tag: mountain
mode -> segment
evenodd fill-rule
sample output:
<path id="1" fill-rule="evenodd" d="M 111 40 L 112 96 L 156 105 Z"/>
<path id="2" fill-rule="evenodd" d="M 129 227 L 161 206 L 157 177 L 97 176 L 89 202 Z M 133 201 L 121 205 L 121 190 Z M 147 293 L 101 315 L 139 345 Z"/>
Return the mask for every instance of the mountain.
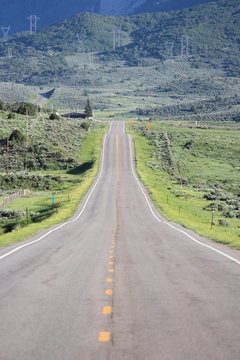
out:
<path id="1" fill-rule="evenodd" d="M 14 33 L 17 31 L 23 31 L 29 29 L 29 21 L 27 18 L 31 15 L 37 15 L 39 18 L 37 25 L 39 29 L 55 23 L 70 17 L 80 12 L 93 12 L 105 15 L 110 15 L 119 16 L 135 14 L 145 12 L 169 11 L 172 10 L 181 9 L 203 3 L 209 2 L 209 0 L 126 0 L 44 0 L 0 0 L 0 26 L 11 27 L 10 34 Z"/>
<path id="2" fill-rule="evenodd" d="M 19 33 L 7 42 L 0 42 L 0 68 L 5 74 L 4 81 L 9 81 L 13 72 L 15 81 L 31 83 L 33 78 L 30 74 L 34 73 L 34 80 L 36 84 L 51 78 L 52 74 L 62 77 L 68 69 L 66 58 L 70 55 L 86 52 L 86 56 L 90 52 L 103 61 L 110 59 L 117 59 L 124 60 L 129 65 L 137 65 L 141 59 L 157 59 L 161 61 L 168 59 L 186 60 L 187 56 L 193 67 L 221 68 L 229 76 L 240 76 L 240 53 L 239 46 L 240 30 L 239 26 L 240 20 L 240 9 L 239 0 L 218 0 L 220 1 L 202 5 L 192 8 L 161 13 L 149 13 L 123 17 L 106 16 L 89 13 L 80 13 L 69 19 L 65 20 L 31 36 L 27 33 Z M 117 29 L 121 30 L 121 42 L 116 35 L 116 48 L 113 50 L 113 32 Z M 9 48 L 13 50 L 14 58 L 7 60 L 6 56 Z M 181 50 L 182 42 L 184 46 Z M 188 43 L 188 52 L 186 48 Z"/>

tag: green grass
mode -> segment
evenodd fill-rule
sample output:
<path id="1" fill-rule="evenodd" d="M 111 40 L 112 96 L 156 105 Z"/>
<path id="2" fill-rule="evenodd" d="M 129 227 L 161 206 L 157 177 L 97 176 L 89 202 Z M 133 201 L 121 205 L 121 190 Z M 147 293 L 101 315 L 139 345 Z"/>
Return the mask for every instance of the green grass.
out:
<path id="1" fill-rule="evenodd" d="M 95 130 L 92 131 L 85 140 L 82 146 L 81 155 L 81 163 L 87 163 L 92 162 L 93 166 L 87 169 L 88 170 L 74 175 L 64 174 L 69 178 L 76 178 L 77 182 L 68 184 L 65 190 L 60 192 L 55 195 L 55 202 L 58 206 L 54 212 L 54 214 L 43 221 L 38 223 L 32 223 L 25 227 L 18 229 L 15 231 L 0 236 L 0 246 L 2 247 L 24 240 L 42 230 L 63 222 L 70 218 L 76 211 L 81 200 L 92 184 L 97 174 L 99 169 L 102 140 L 107 127 L 107 124 L 98 124 Z M 51 209 L 51 193 L 40 193 L 36 196 L 33 196 L 29 198 L 21 198 L 9 204 L 7 209 L 11 209 L 25 211 L 27 206 L 29 212 L 44 211 Z"/>
<path id="2" fill-rule="evenodd" d="M 133 136 L 137 162 L 137 172 L 161 214 L 170 220 L 175 221 L 190 229 L 194 230 L 201 235 L 240 250 L 240 223 L 239 219 L 225 219 L 229 223 L 228 227 L 218 225 L 218 221 L 223 218 L 222 214 L 218 212 L 214 212 L 214 225 L 211 230 L 211 211 L 203 210 L 210 202 L 202 198 L 204 193 L 201 188 L 193 186 L 196 182 L 203 185 L 207 185 L 220 183 L 224 185 L 229 192 L 231 189 L 234 194 L 239 188 L 239 155 L 240 133 L 236 131 L 218 131 L 208 130 L 206 134 L 203 130 L 190 129 L 190 135 L 195 137 L 199 152 L 193 155 L 189 154 L 177 154 L 180 150 L 179 146 L 187 140 L 186 129 L 180 129 L 173 127 L 168 129 L 168 134 L 171 139 L 171 143 L 174 159 L 181 158 L 183 163 L 181 166 L 186 170 L 181 175 L 189 180 L 189 185 L 181 187 L 170 175 L 160 169 L 153 170 L 147 165 L 150 158 L 155 161 L 152 157 L 153 145 L 147 138 L 142 136 L 136 131 L 130 130 Z M 216 142 L 218 143 L 221 138 L 221 151 L 216 148 Z M 157 130 L 163 126 L 158 124 L 151 126 Z"/>

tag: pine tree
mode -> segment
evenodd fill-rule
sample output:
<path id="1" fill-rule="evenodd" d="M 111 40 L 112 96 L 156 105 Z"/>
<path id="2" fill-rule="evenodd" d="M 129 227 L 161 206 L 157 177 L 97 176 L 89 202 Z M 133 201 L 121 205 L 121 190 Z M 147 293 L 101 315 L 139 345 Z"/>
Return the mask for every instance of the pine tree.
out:
<path id="1" fill-rule="evenodd" d="M 88 97 L 87 102 L 85 108 L 85 114 L 87 119 L 91 118 L 93 115 L 93 113 L 91 105 L 89 98 Z"/>

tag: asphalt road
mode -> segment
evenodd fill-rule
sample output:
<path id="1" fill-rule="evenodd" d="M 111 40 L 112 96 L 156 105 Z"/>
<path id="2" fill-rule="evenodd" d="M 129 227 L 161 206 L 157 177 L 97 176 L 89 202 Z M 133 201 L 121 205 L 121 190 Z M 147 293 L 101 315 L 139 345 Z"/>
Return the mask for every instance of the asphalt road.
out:
<path id="1" fill-rule="evenodd" d="M 103 145 L 103 167 L 95 186 L 85 199 L 78 213 L 78 218 L 44 237 L 37 236 L 24 244 L 22 248 L 17 246 L 1 250 L 0 255 L 0 360 L 124 360 L 240 360 L 240 254 L 208 241 L 174 224 L 169 224 L 155 212 L 134 174 L 132 167 L 130 138 L 124 133 L 124 124 L 119 122 L 112 125 Z"/>

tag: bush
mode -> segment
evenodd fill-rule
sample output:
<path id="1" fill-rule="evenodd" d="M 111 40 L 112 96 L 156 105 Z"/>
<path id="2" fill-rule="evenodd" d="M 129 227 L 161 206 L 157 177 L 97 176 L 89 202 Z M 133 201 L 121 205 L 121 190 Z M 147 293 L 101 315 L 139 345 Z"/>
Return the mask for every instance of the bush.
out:
<path id="1" fill-rule="evenodd" d="M 16 220 L 11 220 L 13 221 L 9 221 L 5 223 L 2 227 L 3 227 L 5 233 L 11 232 L 16 229 L 16 228 L 18 225 L 18 221 Z"/>
<path id="2" fill-rule="evenodd" d="M 9 113 L 7 117 L 7 119 L 15 119 L 15 117 L 16 117 L 14 113 Z"/>
<path id="3" fill-rule="evenodd" d="M 14 112 L 24 115 L 35 116 L 37 111 L 37 106 L 33 104 L 29 103 L 21 102 L 22 103 L 18 103 L 14 104 Z"/>
<path id="4" fill-rule="evenodd" d="M 9 137 L 9 141 L 14 142 L 19 144 L 23 144 L 25 141 L 25 136 L 20 130 L 17 129 L 13 130 L 13 131 Z"/>
<path id="5" fill-rule="evenodd" d="M 227 221 L 223 219 L 219 219 L 218 223 L 220 226 L 224 226 L 228 227 L 230 225 Z"/>
<path id="6" fill-rule="evenodd" d="M 60 116 L 56 113 L 51 113 L 49 117 L 50 120 L 59 120 L 60 118 Z"/>
<path id="7" fill-rule="evenodd" d="M 84 123 L 81 123 L 80 127 L 86 131 L 88 131 L 90 127 L 90 124 L 86 122 L 82 122 Z"/>
<path id="8" fill-rule="evenodd" d="M 0 111 L 5 110 L 5 105 L 0 99 Z"/>
<path id="9" fill-rule="evenodd" d="M 224 217 L 229 218 L 235 218 L 236 216 L 235 212 L 233 211 L 226 211 L 228 212 L 224 212 L 223 216 L 224 214 Z"/>

